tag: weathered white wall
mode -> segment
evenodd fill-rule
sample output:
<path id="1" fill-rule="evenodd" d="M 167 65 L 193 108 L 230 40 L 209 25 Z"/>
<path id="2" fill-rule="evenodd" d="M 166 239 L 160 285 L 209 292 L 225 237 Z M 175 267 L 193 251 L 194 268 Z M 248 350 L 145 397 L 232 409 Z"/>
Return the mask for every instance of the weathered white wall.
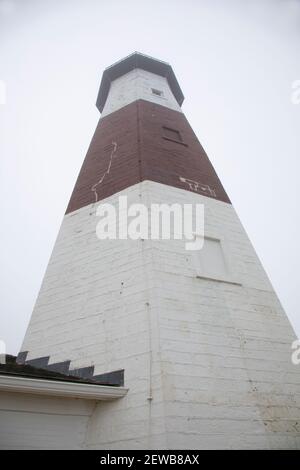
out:
<path id="1" fill-rule="evenodd" d="M 51 354 L 51 363 L 72 358 L 71 367 L 86 365 L 95 365 L 95 374 L 125 368 L 125 385 L 131 389 L 128 395 L 121 400 L 123 404 L 99 404 L 92 421 L 92 428 L 88 440 L 91 446 L 110 445 L 146 448 L 151 447 L 165 447 L 164 420 L 161 393 L 160 363 L 152 364 L 151 347 L 158 349 L 156 327 L 152 320 L 154 304 L 154 274 L 151 269 L 152 255 L 150 248 L 143 241 L 115 240 L 99 241 L 96 235 L 96 225 L 99 219 L 95 216 L 97 205 L 90 205 L 65 216 L 64 220 L 55 245 L 23 345 L 22 350 L 31 350 L 28 359 Z M 138 184 L 119 194 L 127 194 L 129 203 L 141 200 L 139 195 L 145 185 Z M 151 387 L 156 387 L 155 404 L 150 404 Z M 150 329 L 153 330 L 154 346 L 150 345 Z M 118 194 L 105 201 L 117 202 Z M 98 418 L 103 415 L 104 428 Z M 152 419 L 149 420 L 150 407 Z"/>
<path id="2" fill-rule="evenodd" d="M 300 370 L 291 363 L 291 343 L 295 336 L 278 300 L 234 210 L 231 205 L 187 191 L 152 182 L 145 181 L 102 201 L 116 203 L 119 195 L 128 194 L 129 202 L 205 203 L 206 236 L 220 240 L 225 266 L 221 276 L 209 276 L 197 252 L 185 251 L 184 241 L 118 240 L 99 241 L 96 236 L 96 203 L 65 216 L 45 277 L 22 349 L 30 351 L 29 358 L 51 355 L 51 362 L 70 359 L 74 367 L 95 364 L 96 374 L 125 367 L 125 379 L 129 392 L 121 401 L 98 404 L 90 421 L 87 441 L 89 448 L 300 448 Z"/>
<path id="3" fill-rule="evenodd" d="M 177 102 L 170 88 L 166 78 L 141 69 L 135 69 L 120 77 L 112 82 L 106 102 L 101 116 L 103 117 L 139 99 L 146 100 L 169 108 L 181 112 L 181 108 Z M 163 92 L 163 96 L 158 96 L 152 93 L 152 88 L 160 90 Z"/>
<path id="4" fill-rule="evenodd" d="M 0 392 L 0 449 L 84 449 L 87 429 L 89 424 L 89 419 L 95 406 L 95 402 L 77 399 L 65 398 L 43 397 L 24 393 Z"/>
<path id="5" fill-rule="evenodd" d="M 153 262 L 159 306 L 159 333 L 168 448 L 300 448 L 300 368 L 291 363 L 291 345 L 295 335 L 246 234 L 232 206 L 227 204 L 173 188 L 168 188 L 149 182 L 151 202 L 176 202 L 201 201 L 205 204 L 205 236 L 221 240 L 228 274 L 215 277 L 229 282 L 219 282 L 195 277 L 195 267 L 199 276 L 207 276 L 204 268 L 202 274 L 199 260 L 201 253 L 187 254 L 180 243 L 152 242 Z"/>

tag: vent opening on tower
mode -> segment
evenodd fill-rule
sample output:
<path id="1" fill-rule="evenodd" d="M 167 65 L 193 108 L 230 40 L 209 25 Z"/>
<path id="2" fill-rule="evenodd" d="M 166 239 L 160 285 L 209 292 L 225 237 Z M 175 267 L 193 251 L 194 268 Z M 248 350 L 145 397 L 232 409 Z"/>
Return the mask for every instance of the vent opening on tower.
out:
<path id="1" fill-rule="evenodd" d="M 183 142 L 183 139 L 180 132 L 177 130 L 167 127 L 163 126 L 163 138 L 167 140 L 168 140 L 185 145 L 188 145 Z"/>
<path id="2" fill-rule="evenodd" d="M 161 96 L 163 96 L 163 92 L 162 91 L 157 89 L 151 88 L 152 94 L 159 96 L 163 97 Z"/>

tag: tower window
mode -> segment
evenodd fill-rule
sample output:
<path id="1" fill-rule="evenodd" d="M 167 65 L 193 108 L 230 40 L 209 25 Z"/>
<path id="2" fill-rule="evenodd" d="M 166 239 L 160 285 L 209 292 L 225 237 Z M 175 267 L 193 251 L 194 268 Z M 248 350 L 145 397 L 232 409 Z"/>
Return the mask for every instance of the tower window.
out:
<path id="1" fill-rule="evenodd" d="M 203 247 L 198 251 L 194 251 L 194 259 L 197 275 L 198 278 L 202 278 L 239 285 L 241 285 L 234 273 L 234 266 L 232 256 L 230 255 L 229 248 L 225 240 L 216 239 L 205 235 Z"/>
<path id="2" fill-rule="evenodd" d="M 151 91 L 152 89 L 152 94 L 159 96 L 163 96 L 163 92 L 160 90 L 152 88 Z"/>
<path id="3" fill-rule="evenodd" d="M 199 274 L 203 274 L 214 279 L 221 279 L 226 278 L 227 273 L 228 273 L 225 260 L 223 249 L 222 245 L 220 240 L 206 237 L 204 240 L 204 244 L 203 248 L 199 252 Z"/>
<path id="4" fill-rule="evenodd" d="M 185 145 L 183 141 L 182 137 L 179 131 L 174 129 L 173 129 L 163 126 L 163 138 L 167 140 L 168 140 Z"/>

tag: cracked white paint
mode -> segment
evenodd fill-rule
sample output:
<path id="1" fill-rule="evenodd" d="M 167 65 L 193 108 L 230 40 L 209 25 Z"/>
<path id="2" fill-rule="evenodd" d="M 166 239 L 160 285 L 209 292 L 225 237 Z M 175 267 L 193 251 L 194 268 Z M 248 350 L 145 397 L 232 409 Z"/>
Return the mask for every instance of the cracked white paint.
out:
<path id="1" fill-rule="evenodd" d="M 94 184 L 91 188 L 91 191 L 93 191 L 95 196 L 95 202 L 98 202 L 98 198 L 97 187 L 101 185 L 105 178 L 110 172 L 113 158 L 117 149 L 117 144 L 116 142 L 112 142 L 113 148 L 111 152 L 110 158 L 107 170 L 105 172 L 98 182 Z"/>
<path id="2" fill-rule="evenodd" d="M 203 184 L 199 182 L 189 179 L 183 177 L 179 177 L 180 181 L 187 184 L 190 190 L 198 192 L 202 191 L 203 192 L 213 197 L 216 197 L 216 193 L 214 189 L 210 188 L 210 186 L 206 184 Z"/>

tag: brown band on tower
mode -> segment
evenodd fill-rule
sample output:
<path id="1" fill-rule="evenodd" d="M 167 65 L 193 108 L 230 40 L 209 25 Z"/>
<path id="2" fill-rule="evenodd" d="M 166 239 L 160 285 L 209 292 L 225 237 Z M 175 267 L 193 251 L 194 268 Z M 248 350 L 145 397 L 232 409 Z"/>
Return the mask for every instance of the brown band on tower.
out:
<path id="1" fill-rule="evenodd" d="M 178 112 L 157 104 L 142 100 L 138 100 L 100 119 L 73 191 L 66 213 L 72 212 L 80 208 L 103 199 L 113 194 L 144 180 L 148 180 L 188 190 L 229 203 L 230 201 L 217 175 L 204 150 L 183 113 Z"/>

